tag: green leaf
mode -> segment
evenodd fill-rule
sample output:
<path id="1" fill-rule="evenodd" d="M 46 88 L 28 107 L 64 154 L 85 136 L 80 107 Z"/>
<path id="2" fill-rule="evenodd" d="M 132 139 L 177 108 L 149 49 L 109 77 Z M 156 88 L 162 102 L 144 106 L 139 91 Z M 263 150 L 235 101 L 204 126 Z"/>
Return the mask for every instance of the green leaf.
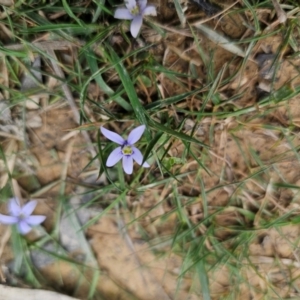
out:
<path id="1" fill-rule="evenodd" d="M 140 123 L 141 124 L 143 124 L 147 126 L 148 123 L 146 117 L 146 113 L 144 108 L 140 102 L 140 101 L 135 90 L 134 85 L 131 78 L 121 60 L 116 53 L 113 48 L 106 44 L 107 49 L 109 54 L 108 57 L 109 58 L 111 63 L 113 63 L 118 74 L 121 80 L 125 90 L 128 96 L 134 112 L 136 117 Z"/>
<path id="2" fill-rule="evenodd" d="M 174 130 L 159 123 L 151 119 L 150 121 L 149 119 L 149 124 L 156 128 L 157 129 L 169 134 L 175 137 L 188 142 L 192 142 L 200 145 L 204 147 L 208 147 L 207 145 L 196 139 L 190 136 L 180 132 L 174 131 Z"/>
<path id="3" fill-rule="evenodd" d="M 169 171 L 174 165 L 183 164 L 184 164 L 184 160 L 180 158 L 174 157 L 167 157 L 163 159 L 162 162 Z"/>
<path id="4" fill-rule="evenodd" d="M 211 300 L 209 287 L 207 273 L 205 267 L 204 262 L 205 261 L 201 260 L 196 265 L 200 282 L 202 292 L 203 300 Z"/>
<path id="5" fill-rule="evenodd" d="M 67 14 L 77 22 L 79 26 L 83 27 L 84 29 L 85 25 L 81 20 L 76 17 L 68 4 L 66 0 L 62 0 L 62 3 L 65 10 Z"/>
<path id="6" fill-rule="evenodd" d="M 88 82 L 89 82 L 93 79 L 95 79 L 97 83 L 101 90 L 109 96 L 117 103 L 126 110 L 128 111 L 132 111 L 132 107 L 130 105 L 126 100 L 119 96 L 114 96 L 115 92 L 108 86 L 104 80 L 101 75 L 101 69 L 99 70 L 95 54 L 89 49 L 86 49 L 85 54 L 88 64 L 93 75 L 91 77 Z"/>
<path id="7" fill-rule="evenodd" d="M 188 92 L 177 95 L 167 98 L 153 102 L 145 106 L 145 108 L 146 110 L 155 111 L 156 109 L 165 107 L 169 105 L 174 104 L 189 97 L 198 93 L 204 88 L 202 87 L 201 87 Z"/>
<path id="8" fill-rule="evenodd" d="M 152 82 L 151 82 L 150 78 L 144 75 L 140 75 L 139 78 L 146 87 L 150 87 L 152 86 Z"/>

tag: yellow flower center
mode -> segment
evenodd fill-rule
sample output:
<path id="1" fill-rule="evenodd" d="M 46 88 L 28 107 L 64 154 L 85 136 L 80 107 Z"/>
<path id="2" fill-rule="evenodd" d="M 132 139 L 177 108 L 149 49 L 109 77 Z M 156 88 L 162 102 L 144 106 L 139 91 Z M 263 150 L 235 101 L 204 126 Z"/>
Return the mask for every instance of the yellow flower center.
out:
<path id="1" fill-rule="evenodd" d="M 135 16 L 140 14 L 140 10 L 138 5 L 137 5 L 132 9 L 131 9 L 130 13 Z"/>
<path id="2" fill-rule="evenodd" d="M 124 146 L 122 149 L 122 150 L 123 155 L 132 155 L 133 152 L 131 147 L 129 146 Z"/>

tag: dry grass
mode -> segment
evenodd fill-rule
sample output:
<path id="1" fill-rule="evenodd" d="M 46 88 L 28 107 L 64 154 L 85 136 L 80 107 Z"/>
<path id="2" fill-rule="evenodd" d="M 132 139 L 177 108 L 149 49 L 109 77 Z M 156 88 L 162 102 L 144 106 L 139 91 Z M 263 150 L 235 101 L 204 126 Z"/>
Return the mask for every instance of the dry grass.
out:
<path id="1" fill-rule="evenodd" d="M 113 7 L 87 1 L 69 4 L 65 1 L 38 5 L 33 0 L 26 4 L 16 2 L 14 9 L 2 3 L 0 79 L 0 182 L 1 212 L 6 213 L 6 200 L 14 194 L 24 200 L 32 198 L 40 200 L 36 212 L 48 216 L 43 225 L 24 238 L 1 225 L 1 281 L 11 285 L 52 289 L 84 299 L 299 299 L 299 167 L 300 82 L 299 69 L 299 8 L 292 0 L 278 6 L 278 1 L 215 1 L 221 8 L 213 17 L 189 1 L 153 1 L 158 10 L 158 17 L 145 21 L 138 39 L 132 39 L 126 22 L 117 23 L 108 13 Z M 120 165 L 107 169 L 105 161 L 113 146 L 99 134 L 100 124 L 125 136 L 138 123 L 146 123 L 148 131 L 138 145 L 151 164 L 150 170 L 135 167 L 133 176 L 124 175 Z"/>

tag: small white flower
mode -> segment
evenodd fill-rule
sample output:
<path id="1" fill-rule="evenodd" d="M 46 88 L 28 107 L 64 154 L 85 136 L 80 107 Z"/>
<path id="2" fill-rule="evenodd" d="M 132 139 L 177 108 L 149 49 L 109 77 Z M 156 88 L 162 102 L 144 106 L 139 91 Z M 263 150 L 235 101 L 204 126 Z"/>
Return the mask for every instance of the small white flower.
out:
<path id="1" fill-rule="evenodd" d="M 139 149 L 134 146 L 133 145 L 140 139 L 146 128 L 146 125 L 141 125 L 131 131 L 126 140 L 124 139 L 118 134 L 107 129 L 103 127 L 99 127 L 103 135 L 110 140 L 120 145 L 119 147 L 112 151 L 107 160 L 106 164 L 107 168 L 113 166 L 122 159 L 123 168 L 126 174 L 132 174 L 133 170 L 133 159 L 140 165 L 141 165 L 147 168 L 151 166 L 146 162 L 142 164 L 143 160 L 143 156 Z"/>
<path id="2" fill-rule="evenodd" d="M 126 0 L 125 3 L 126 8 L 118 8 L 115 12 L 114 17 L 118 19 L 131 20 L 132 20 L 130 28 L 131 33 L 134 38 L 136 38 L 141 28 L 143 20 L 143 16 L 146 15 L 150 15 L 155 16 L 157 15 L 156 11 L 156 7 L 152 5 L 147 5 L 147 0 Z"/>
<path id="3" fill-rule="evenodd" d="M 18 198 L 11 198 L 8 203 L 9 216 L 0 214 L 0 223 L 8 225 L 16 224 L 19 232 L 24 235 L 30 232 L 33 226 L 41 224 L 46 218 L 46 216 L 40 215 L 32 215 L 33 212 L 37 204 L 37 200 L 32 200 L 27 203 L 22 207 Z"/>

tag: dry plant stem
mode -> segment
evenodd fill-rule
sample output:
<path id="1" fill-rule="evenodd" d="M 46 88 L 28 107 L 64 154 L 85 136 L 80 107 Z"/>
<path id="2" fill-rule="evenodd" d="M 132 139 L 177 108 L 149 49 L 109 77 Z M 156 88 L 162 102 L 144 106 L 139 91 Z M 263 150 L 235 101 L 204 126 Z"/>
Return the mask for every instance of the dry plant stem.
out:
<path id="1" fill-rule="evenodd" d="M 0 134 L 0 136 L 11 139 L 17 140 L 19 141 L 23 141 L 23 139 L 14 135 L 4 132 L 1 131 Z"/>
<path id="2" fill-rule="evenodd" d="M 0 5 L 8 6 L 12 6 L 14 4 L 13 0 L 0 0 Z"/>
<path id="3" fill-rule="evenodd" d="M 69 41 L 59 40 L 51 40 L 49 41 L 33 42 L 28 45 L 18 44 L 6 45 L 3 47 L 10 50 L 19 51 L 31 46 L 32 49 L 37 48 L 44 51 L 55 50 L 66 50 L 73 46 L 81 46 L 85 43 L 79 42 L 81 41 L 76 41 L 78 44 Z"/>
<path id="4" fill-rule="evenodd" d="M 12 186 L 14 195 L 19 199 L 21 205 L 23 205 L 24 204 L 23 197 L 22 198 L 20 187 L 17 180 L 16 179 L 12 179 Z"/>
<path id="5" fill-rule="evenodd" d="M 188 62 L 192 63 L 197 66 L 200 66 L 201 64 L 200 60 L 194 59 L 190 57 L 184 52 L 182 52 L 182 50 L 178 48 L 177 47 L 170 44 L 170 45 L 167 46 L 171 51 L 175 53 L 182 59 Z"/>
<path id="6" fill-rule="evenodd" d="M 272 30 L 277 26 L 281 23 L 280 22 L 278 18 L 276 21 L 275 21 L 263 30 L 262 35 L 269 33 Z M 263 38 L 262 40 L 259 40 L 254 47 L 252 53 L 254 58 L 255 56 L 259 50 L 260 47 L 263 42 Z M 288 12 L 287 15 L 288 18 L 292 18 L 293 15 L 300 10 L 298 7 L 297 9 Z"/>
<path id="7" fill-rule="evenodd" d="M 259 208 L 258 204 L 257 203 L 253 198 L 254 197 L 251 197 L 249 193 L 245 191 L 242 191 L 242 195 L 241 200 L 242 198 L 243 207 L 244 209 L 248 209 L 247 206 L 249 202 L 252 206 Z"/>
<path id="8" fill-rule="evenodd" d="M 7 159 L 7 172 L 2 175 L 0 179 L 0 189 L 2 189 L 6 184 L 9 178 L 9 174 L 11 174 L 14 168 L 16 156 L 17 148 L 18 147 L 16 141 L 14 140 L 10 140 L 7 148 L 5 152 L 5 156 Z"/>
<path id="9" fill-rule="evenodd" d="M 266 27 L 262 33 L 263 34 L 267 33 L 274 29 L 274 28 L 280 24 L 280 20 L 278 19 L 275 21 L 267 27 Z M 297 8 L 292 11 L 287 12 L 287 18 L 292 18 L 292 17 L 297 11 L 298 13 L 300 9 L 298 8 Z M 258 41 L 261 43 L 264 41 L 262 40 Z"/>
<path id="10" fill-rule="evenodd" d="M 239 0 L 235 2 L 223 10 L 216 14 L 211 17 L 210 17 L 206 19 L 195 22 L 190 24 L 191 25 L 193 26 L 206 23 L 207 22 L 214 19 L 219 16 L 224 14 L 227 11 L 236 5 L 239 1 Z"/>
<path id="11" fill-rule="evenodd" d="M 256 214 L 253 222 L 255 227 L 258 228 L 259 226 L 260 220 L 265 207 L 271 195 L 273 189 L 272 186 L 272 179 L 271 179 L 267 186 L 264 198 L 262 199 L 261 204 L 259 208 L 259 210 Z"/>
<path id="12" fill-rule="evenodd" d="M 171 28 L 173 27 L 166 26 L 152 20 L 151 19 L 151 23 L 152 23 L 157 26 L 170 32 L 177 33 L 177 34 L 189 37 L 194 37 L 192 33 L 191 33 L 189 29 L 180 29 L 182 30 Z"/>
<path id="13" fill-rule="evenodd" d="M 46 194 L 46 193 L 57 185 L 61 183 L 61 182 L 60 178 L 59 180 L 54 181 L 47 185 L 43 187 L 37 191 L 33 193 L 31 193 L 31 196 L 32 198 L 36 198 Z"/>
<path id="14" fill-rule="evenodd" d="M 62 86 L 63 91 L 73 113 L 74 119 L 77 124 L 80 124 L 80 115 L 71 92 L 67 84 L 63 83 Z M 57 76 L 61 78 L 64 83 L 65 77 L 63 72 L 61 68 L 56 62 L 58 61 L 55 53 L 53 49 L 49 48 L 51 49 L 47 49 L 48 54 L 53 58 L 51 61 L 54 70 Z M 88 144 L 87 147 L 93 157 L 97 156 L 96 155 L 96 152 L 92 145 L 92 142 L 87 132 L 83 131 L 81 132 L 85 139 Z"/>
<path id="15" fill-rule="evenodd" d="M 280 260 L 283 264 L 284 265 L 290 266 L 294 266 L 298 268 L 300 268 L 300 263 L 295 261 L 291 259 L 282 258 L 280 259 L 278 258 L 274 259 L 273 257 L 261 256 L 249 256 L 249 259 L 252 263 L 257 264 L 273 264 L 276 260 Z"/>
<path id="16" fill-rule="evenodd" d="M 2 77 L 4 82 L 3 81 L 4 86 L 9 86 L 9 74 L 6 63 L 5 64 L 5 59 L 3 56 L 3 61 L 1 73 Z M 9 99 L 10 97 L 8 89 L 3 89 L 3 94 L 5 98 L 5 99 Z"/>
<path id="17" fill-rule="evenodd" d="M 209 150 L 209 152 L 210 154 L 218 159 L 219 159 L 228 165 L 229 168 L 232 168 L 231 163 L 225 158 L 226 154 L 227 153 L 224 153 L 224 157 L 221 156 L 217 154 L 213 151 Z"/>
<path id="18" fill-rule="evenodd" d="M 64 160 L 64 164 L 61 173 L 61 183 L 62 181 L 61 190 L 62 188 L 61 192 L 65 193 L 65 189 L 67 174 L 68 168 L 70 161 L 73 150 L 73 146 L 75 141 L 74 137 L 68 144 L 67 146 L 65 158 Z"/>
<path id="19" fill-rule="evenodd" d="M 11 234 L 11 229 L 10 227 L 6 227 L 3 234 L 1 235 L 0 244 L 0 259 L 1 259 L 4 249 L 10 238 Z M 0 278 L 1 282 L 6 282 L 6 279 L 4 274 L 3 274 L 1 266 L 0 267 Z"/>
<path id="20" fill-rule="evenodd" d="M 279 0 L 272 0 L 272 2 L 276 11 L 277 17 L 278 17 L 278 21 L 281 23 L 285 23 L 287 19 L 287 15 L 286 14 L 281 7 L 278 1 Z"/>
<path id="21" fill-rule="evenodd" d="M 207 229 L 205 225 L 204 224 L 200 224 L 198 228 L 200 232 L 203 236 L 206 236 L 206 237 L 205 240 L 205 244 L 208 250 L 210 251 L 214 251 L 214 249 L 210 241 L 210 237 L 208 235 L 207 237 L 206 235 Z"/>
<path id="22" fill-rule="evenodd" d="M 11 38 L 12 40 L 14 37 L 14 36 L 12 32 L 3 24 L 0 24 L 0 28 L 3 33 L 7 35 L 7 37 Z"/>
<path id="23" fill-rule="evenodd" d="M 293 250 L 292 252 L 294 257 L 295 257 L 295 259 L 300 266 L 300 264 L 299 253 L 298 255 L 297 250 Z"/>

